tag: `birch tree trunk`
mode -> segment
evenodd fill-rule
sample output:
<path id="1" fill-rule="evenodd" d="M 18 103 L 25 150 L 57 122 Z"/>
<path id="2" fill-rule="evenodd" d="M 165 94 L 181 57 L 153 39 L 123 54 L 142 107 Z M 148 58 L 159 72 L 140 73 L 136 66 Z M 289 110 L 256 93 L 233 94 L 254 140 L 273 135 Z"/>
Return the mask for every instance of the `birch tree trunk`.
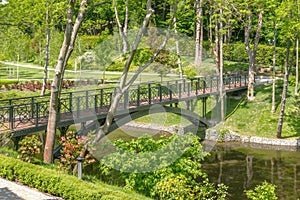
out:
<path id="1" fill-rule="evenodd" d="M 223 11 L 221 7 L 220 8 L 219 29 L 219 49 L 219 63 L 220 67 L 219 82 L 219 93 L 220 97 L 221 111 L 221 120 L 222 122 L 225 121 L 225 110 L 224 99 L 223 86 L 224 88 L 223 79 L 223 70 L 224 66 L 223 57 L 223 33 L 222 28 L 223 30 L 223 24 L 222 20 L 223 16 Z"/>
<path id="2" fill-rule="evenodd" d="M 176 47 L 177 61 L 179 71 L 180 79 L 182 80 L 184 79 L 183 74 L 183 72 L 181 60 L 180 51 L 178 37 L 177 26 L 176 17 L 174 17 L 173 20 L 174 27 L 174 31 L 176 39 L 175 44 Z"/>
<path id="3" fill-rule="evenodd" d="M 124 26 L 122 27 L 119 17 L 118 11 L 117 9 L 116 0 L 114 0 L 114 7 L 116 18 L 117 23 L 119 31 L 120 36 L 122 40 L 123 48 L 123 53 L 125 56 L 129 49 L 128 46 L 127 38 L 128 24 L 128 0 L 126 0 L 125 7 L 125 13 Z"/>
<path id="4" fill-rule="evenodd" d="M 276 88 L 276 51 L 277 35 L 276 37 L 277 31 L 276 24 L 276 20 L 274 20 L 274 25 L 273 42 L 274 49 L 273 54 L 273 72 L 272 93 L 272 105 L 271 112 L 274 113 L 276 112 L 276 102 L 275 100 L 276 96 L 275 98 Z"/>
<path id="5" fill-rule="evenodd" d="M 258 23 L 256 31 L 256 36 L 255 34 L 253 49 L 250 46 L 250 33 L 252 29 L 252 25 L 253 21 L 252 16 L 252 10 L 249 6 L 249 12 L 247 15 L 248 24 L 246 24 L 245 31 L 245 44 L 247 52 L 249 59 L 249 67 L 248 94 L 247 96 L 249 101 L 255 100 L 254 99 L 254 94 L 255 74 L 255 69 L 256 55 L 258 47 L 260 36 L 262 26 L 263 18 L 263 12 L 261 7 L 260 10 L 258 14 Z"/>
<path id="6" fill-rule="evenodd" d="M 44 68 L 43 83 L 41 93 L 41 94 L 39 95 L 44 96 L 46 89 L 47 81 L 48 71 L 49 61 L 50 49 L 49 51 L 50 43 L 50 36 L 49 19 L 49 9 L 48 0 L 46 0 L 46 24 L 47 28 L 46 45 L 46 52 Z"/>
<path id="7" fill-rule="evenodd" d="M 196 4 L 196 39 L 195 44 L 196 42 L 195 53 L 195 65 L 199 65 L 202 63 L 202 59 L 203 41 L 203 28 L 202 17 L 203 7 L 202 9 L 203 0 L 196 0 L 195 4 Z"/>
<path id="8" fill-rule="evenodd" d="M 72 20 L 74 13 L 74 9 L 76 0 L 70 0 L 69 5 L 67 16 L 67 23 L 64 37 L 64 41 L 62 45 L 58 59 L 58 62 L 55 71 L 55 73 L 51 87 L 51 92 L 49 110 L 49 115 L 47 129 L 46 141 L 44 153 L 44 162 L 49 163 L 53 163 L 53 151 L 55 140 L 56 129 L 59 118 L 59 99 L 61 91 L 61 85 L 63 78 L 65 68 L 69 58 L 73 50 L 76 37 L 79 28 L 84 16 L 88 2 L 88 0 L 82 0 L 80 6 L 80 7 L 74 26 Z"/>
<path id="9" fill-rule="evenodd" d="M 285 62 L 285 69 L 284 84 L 282 94 L 281 105 L 279 118 L 278 122 L 277 133 L 277 138 L 281 138 L 282 132 L 283 123 L 285 107 L 286 102 L 286 98 L 288 86 L 289 66 L 288 68 L 289 63 L 290 45 L 290 39 L 288 38 L 287 42 L 287 46 Z"/>

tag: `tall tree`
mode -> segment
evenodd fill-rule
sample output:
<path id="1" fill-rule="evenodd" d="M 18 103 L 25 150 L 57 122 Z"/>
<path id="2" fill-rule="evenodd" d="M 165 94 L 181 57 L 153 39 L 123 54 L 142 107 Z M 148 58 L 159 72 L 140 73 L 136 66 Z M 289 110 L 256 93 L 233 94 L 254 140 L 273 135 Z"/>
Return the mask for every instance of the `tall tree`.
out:
<path id="1" fill-rule="evenodd" d="M 290 45 L 290 38 L 288 38 L 287 41 L 286 55 L 285 62 L 285 69 L 284 82 L 282 94 L 281 104 L 279 117 L 278 121 L 277 132 L 277 138 L 281 138 L 282 136 L 282 131 L 284 115 L 286 102 L 286 98 L 288 86 L 289 68 L 289 63 Z"/>
<path id="2" fill-rule="evenodd" d="M 273 75 L 272 86 L 272 103 L 271 112 L 274 113 L 276 112 L 276 95 L 275 97 L 276 91 L 276 48 L 277 40 L 276 42 L 277 38 L 276 36 L 277 32 L 276 22 L 276 18 L 275 16 L 273 27 L 274 25 L 273 30 L 273 48 L 274 46 L 273 55 L 273 73 L 272 77 Z"/>
<path id="3" fill-rule="evenodd" d="M 84 17 L 87 8 L 88 0 L 81 0 L 80 6 L 74 25 L 73 24 L 74 13 L 76 0 L 69 0 L 69 6 L 67 14 L 67 21 L 64 38 L 64 41 L 62 45 L 58 59 L 58 64 L 57 62 L 55 73 L 51 87 L 51 92 L 49 110 L 49 116 L 48 120 L 46 140 L 44 152 L 44 162 L 48 163 L 52 163 L 53 159 L 53 151 L 55 139 L 56 129 L 57 124 L 59 115 L 59 99 L 61 91 L 61 84 L 63 77 L 65 68 L 73 50 L 77 34 L 81 23 Z"/>
<path id="4" fill-rule="evenodd" d="M 254 92 L 255 76 L 255 72 L 256 68 L 255 67 L 256 59 L 256 55 L 258 47 L 261 31 L 263 20 L 263 5 L 262 3 L 258 1 L 257 4 L 257 8 L 255 8 L 255 4 L 250 5 L 246 5 L 248 6 L 246 13 L 245 35 L 245 44 L 249 60 L 249 70 L 248 75 L 249 73 L 248 88 L 248 94 L 247 96 L 250 101 L 254 100 Z M 256 16 L 254 13 L 257 12 L 257 26 L 253 44 L 252 48 L 250 44 L 251 36 L 251 32 L 253 28 L 253 17 Z"/>
<path id="5" fill-rule="evenodd" d="M 48 0 L 46 0 L 46 43 L 45 58 L 44 69 L 43 84 L 41 92 L 41 96 L 43 96 L 45 94 L 47 82 L 48 72 L 49 61 L 50 51 L 50 35 L 49 18 L 49 5 Z"/>
<path id="6" fill-rule="evenodd" d="M 196 45 L 195 46 L 195 65 L 199 65 L 202 63 L 202 59 L 203 41 L 203 18 L 202 20 L 203 14 L 203 0 L 195 0 L 195 4 L 196 20 L 196 29 L 195 34 L 196 32 L 195 41 Z"/>
<path id="7" fill-rule="evenodd" d="M 115 94 L 113 100 L 109 109 L 107 115 L 104 125 L 98 130 L 94 138 L 86 144 L 86 148 L 90 144 L 94 144 L 101 140 L 101 138 L 105 136 L 108 132 L 113 120 L 117 110 L 118 105 L 121 99 L 124 94 L 134 82 L 141 72 L 149 66 L 163 49 L 166 45 L 169 37 L 170 26 L 173 21 L 171 18 L 167 34 L 165 39 L 160 46 L 153 55 L 148 61 L 147 63 L 139 67 L 136 73 L 128 80 L 127 79 L 129 68 L 133 60 L 141 40 L 142 36 L 144 33 L 149 22 L 151 16 L 154 12 L 151 5 L 151 0 L 147 0 L 147 13 L 137 34 L 134 42 L 131 49 L 129 56 L 126 61 L 119 85 Z"/>

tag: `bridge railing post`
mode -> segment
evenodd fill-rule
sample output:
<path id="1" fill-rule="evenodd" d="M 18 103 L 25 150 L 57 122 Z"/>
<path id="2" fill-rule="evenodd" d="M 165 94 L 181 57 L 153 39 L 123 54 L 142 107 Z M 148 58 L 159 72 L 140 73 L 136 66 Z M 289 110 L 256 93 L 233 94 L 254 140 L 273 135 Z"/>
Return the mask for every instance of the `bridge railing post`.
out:
<path id="1" fill-rule="evenodd" d="M 183 79 L 183 91 L 181 92 L 185 93 L 186 91 L 186 79 Z"/>
<path id="2" fill-rule="evenodd" d="M 229 87 L 228 85 L 229 89 L 231 89 L 231 76 L 226 76 L 226 80 L 227 78 L 226 82 L 228 82 L 228 83 Z"/>
<path id="3" fill-rule="evenodd" d="M 191 88 L 191 82 L 188 82 L 187 84 L 187 88 L 188 98 L 190 96 Z"/>
<path id="4" fill-rule="evenodd" d="M 159 101 L 162 102 L 162 86 L 159 82 L 158 87 L 158 91 Z"/>
<path id="5" fill-rule="evenodd" d="M 207 93 L 206 92 L 206 80 L 202 80 L 203 82 L 203 94 Z"/>
<path id="6" fill-rule="evenodd" d="M 89 91 L 86 91 L 85 98 L 86 109 L 90 108 L 89 107 Z"/>
<path id="7" fill-rule="evenodd" d="M 69 109 L 71 113 L 73 109 L 72 110 L 73 98 L 73 94 L 71 91 L 69 94 Z"/>
<path id="8" fill-rule="evenodd" d="M 148 83 L 148 104 L 151 104 L 152 97 L 151 96 L 151 83 Z"/>
<path id="9" fill-rule="evenodd" d="M 35 118 L 35 123 L 36 127 L 38 127 L 39 121 L 39 102 L 36 102 L 35 105 L 36 109 Z"/>
<path id="10" fill-rule="evenodd" d="M 172 85 L 170 85 L 169 90 L 169 98 L 171 102 L 173 98 L 172 96 L 173 94 L 172 88 Z"/>
<path id="11" fill-rule="evenodd" d="M 103 106 L 103 89 L 100 89 L 100 108 L 104 107 Z"/>
<path id="12" fill-rule="evenodd" d="M 34 97 L 31 97 L 31 117 L 33 120 L 34 116 Z"/>
<path id="13" fill-rule="evenodd" d="M 247 78 L 245 74 L 244 76 L 244 84 L 246 87 L 247 83 Z"/>
<path id="14" fill-rule="evenodd" d="M 181 99 L 182 93 L 181 95 L 182 91 L 182 83 L 179 83 L 178 86 L 178 91 L 179 99 Z"/>
<path id="15" fill-rule="evenodd" d="M 140 106 L 140 85 L 138 85 L 137 90 L 137 106 Z"/>
<path id="16" fill-rule="evenodd" d="M 94 106 L 95 112 L 96 112 L 98 105 L 98 94 L 95 94 L 94 99 Z"/>
<path id="17" fill-rule="evenodd" d="M 80 97 L 77 97 L 76 100 L 76 108 L 77 106 L 76 110 L 77 112 L 76 111 L 77 115 L 77 118 L 79 118 L 80 112 Z"/>
<path id="18" fill-rule="evenodd" d="M 14 110 L 13 105 L 10 105 L 9 110 L 9 121 L 8 119 L 9 123 L 9 129 L 12 130 L 14 129 Z M 11 103 L 11 100 L 10 101 Z"/>
<path id="19" fill-rule="evenodd" d="M 242 78 L 240 74 L 239 79 L 239 85 L 241 88 L 242 84 Z"/>
<path id="20" fill-rule="evenodd" d="M 234 85 L 235 89 L 237 86 L 236 82 L 237 78 L 237 75 L 235 75 L 234 78 Z"/>

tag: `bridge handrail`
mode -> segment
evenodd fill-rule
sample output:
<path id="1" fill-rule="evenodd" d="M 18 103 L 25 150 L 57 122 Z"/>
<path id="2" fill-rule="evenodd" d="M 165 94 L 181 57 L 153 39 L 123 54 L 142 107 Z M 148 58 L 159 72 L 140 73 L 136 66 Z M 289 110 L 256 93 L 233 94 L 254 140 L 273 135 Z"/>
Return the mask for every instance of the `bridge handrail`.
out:
<path id="1" fill-rule="evenodd" d="M 0 100 L 0 107 L 2 107 L 6 105 L 1 105 L 1 103 L 6 102 L 8 102 L 9 105 L 12 105 L 12 101 L 15 101 L 29 99 L 39 99 L 48 98 L 50 97 L 50 93 L 48 93 L 42 96 L 38 95 L 37 95 L 22 97 L 13 98 L 3 99 Z M 108 90 L 110 89 L 113 90 L 116 88 L 112 86 L 108 86 L 108 87 L 99 88 L 87 90 L 82 90 L 67 92 L 63 92 L 62 91 L 61 96 L 66 95 L 81 93 L 89 92 L 91 91 Z M 179 81 L 182 79 L 175 79 L 175 80 L 159 82 L 155 82 L 155 81 L 149 83 L 166 83 L 175 81 Z M 150 82 L 144 82 L 136 84 L 135 84 L 130 87 L 134 87 L 140 85 L 146 85 Z M 34 100 L 33 102 L 35 102 Z"/>

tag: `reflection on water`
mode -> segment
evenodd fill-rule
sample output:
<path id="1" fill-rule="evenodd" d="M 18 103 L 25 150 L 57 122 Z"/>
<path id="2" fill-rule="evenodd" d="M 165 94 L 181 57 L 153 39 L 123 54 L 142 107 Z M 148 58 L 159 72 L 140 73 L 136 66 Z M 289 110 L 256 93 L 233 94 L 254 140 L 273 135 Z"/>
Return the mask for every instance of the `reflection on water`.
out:
<path id="1" fill-rule="evenodd" d="M 251 148 L 235 144 L 233 145 L 219 145 L 215 146 L 215 152 L 211 152 L 211 156 L 207 158 L 203 164 L 203 170 L 207 173 L 210 180 L 216 183 L 223 183 L 229 186 L 229 199 L 246 199 L 244 192 L 244 190 L 253 189 L 256 185 L 260 184 L 265 180 L 276 185 L 277 187 L 276 192 L 279 199 L 295 199 L 300 198 L 300 151 L 289 151 Z"/>

